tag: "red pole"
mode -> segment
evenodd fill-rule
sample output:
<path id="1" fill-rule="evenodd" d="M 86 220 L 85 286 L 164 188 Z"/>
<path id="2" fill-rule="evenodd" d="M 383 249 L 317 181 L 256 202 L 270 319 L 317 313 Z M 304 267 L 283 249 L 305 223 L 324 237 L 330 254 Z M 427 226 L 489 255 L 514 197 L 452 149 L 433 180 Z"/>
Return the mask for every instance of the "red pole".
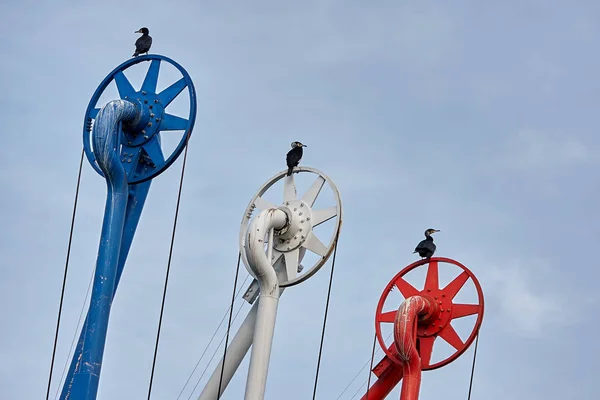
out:
<path id="1" fill-rule="evenodd" d="M 435 301 L 429 301 L 426 297 L 417 295 L 418 296 L 411 296 L 402 302 L 395 319 L 394 324 L 394 343 L 399 357 L 402 363 L 403 374 L 403 378 L 401 394 L 400 400 L 418 400 L 421 378 L 421 359 L 416 347 L 417 331 L 417 327 L 419 320 L 426 321 L 431 318 L 436 318 L 437 313 L 437 309 Z"/>
<path id="2" fill-rule="evenodd" d="M 378 377 L 377 381 L 368 389 L 366 394 L 360 400 L 382 400 L 386 398 L 389 393 L 393 390 L 402 378 L 403 372 L 403 368 L 395 362 L 393 361 L 386 355 L 377 365 L 373 370 L 373 371 Z"/>
<path id="3" fill-rule="evenodd" d="M 394 346 L 400 362 L 392 360 L 387 356 L 372 370 L 379 378 L 360 400 L 382 400 L 389 394 L 398 383 L 402 380 L 401 400 L 418 400 L 421 378 L 421 359 L 416 347 L 417 331 L 418 322 L 426 322 L 437 317 L 438 312 L 437 303 L 429 300 L 426 296 L 415 295 L 410 297 L 403 301 L 397 312 L 394 323 Z"/>

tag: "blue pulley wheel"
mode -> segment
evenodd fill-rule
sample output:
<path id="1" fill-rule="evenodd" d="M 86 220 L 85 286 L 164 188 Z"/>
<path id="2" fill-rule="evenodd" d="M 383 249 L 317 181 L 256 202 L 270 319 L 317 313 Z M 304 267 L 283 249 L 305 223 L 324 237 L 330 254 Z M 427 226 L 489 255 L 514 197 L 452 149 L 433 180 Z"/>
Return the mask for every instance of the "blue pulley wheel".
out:
<path id="1" fill-rule="evenodd" d="M 191 134 L 195 121 L 197 108 L 196 95 L 192 80 L 186 70 L 170 58 L 159 55 L 145 55 L 128 60 L 117 67 L 104 79 L 94 93 L 86 110 L 83 132 L 84 151 L 91 165 L 100 175 L 105 176 L 97 164 L 91 142 L 92 127 L 102 104 L 97 104 L 108 85 L 114 80 L 121 99 L 135 104 L 141 114 L 133 122 L 121 123 L 121 160 L 124 165 L 129 184 L 140 183 L 156 177 L 174 163 L 186 146 L 186 138 Z M 162 62 L 173 65 L 183 75 L 180 79 L 157 94 L 157 84 Z M 142 62 L 151 62 L 139 92 L 135 90 L 125 75 L 124 70 Z M 189 95 L 189 115 L 187 119 L 168 113 L 166 109 L 187 87 Z M 167 131 L 184 131 L 181 140 L 171 154 L 167 158 L 163 153 L 160 133 Z"/>

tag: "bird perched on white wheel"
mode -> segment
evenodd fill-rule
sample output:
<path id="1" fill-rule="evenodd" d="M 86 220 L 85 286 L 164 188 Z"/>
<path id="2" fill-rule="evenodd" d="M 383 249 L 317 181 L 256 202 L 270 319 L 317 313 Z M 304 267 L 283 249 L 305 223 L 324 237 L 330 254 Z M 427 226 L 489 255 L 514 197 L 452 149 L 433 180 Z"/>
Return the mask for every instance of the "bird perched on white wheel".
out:
<path id="1" fill-rule="evenodd" d="M 293 168 L 298 166 L 301 159 L 303 155 L 303 147 L 308 147 L 300 142 L 296 141 L 291 143 L 292 149 L 287 153 L 286 160 L 288 168 L 287 176 L 291 176 L 293 172 Z"/>

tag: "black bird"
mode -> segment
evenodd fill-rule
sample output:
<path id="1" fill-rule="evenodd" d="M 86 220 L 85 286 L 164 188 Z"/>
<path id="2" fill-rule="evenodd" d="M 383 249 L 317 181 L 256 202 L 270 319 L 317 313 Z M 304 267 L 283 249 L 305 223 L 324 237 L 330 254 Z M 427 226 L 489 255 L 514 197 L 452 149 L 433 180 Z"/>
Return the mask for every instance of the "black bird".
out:
<path id="1" fill-rule="evenodd" d="M 428 229 L 424 232 L 426 239 L 420 242 L 416 247 L 413 253 L 418 253 L 423 258 L 428 258 L 432 257 L 436 250 L 436 246 L 433 241 L 431 234 L 435 233 L 440 231 L 439 230 L 433 229 Z"/>
<path id="2" fill-rule="evenodd" d="M 294 167 L 298 166 L 303 154 L 303 147 L 308 147 L 300 142 L 296 141 L 291 143 L 292 149 L 287 153 L 286 160 L 288 168 L 287 176 L 291 176 L 293 171 Z"/>
<path id="3" fill-rule="evenodd" d="M 144 27 L 134 33 L 142 33 L 142 36 L 137 39 L 135 43 L 136 49 L 132 57 L 136 57 L 144 53 L 148 53 L 151 47 L 152 43 L 152 38 L 149 34 L 148 28 Z"/>

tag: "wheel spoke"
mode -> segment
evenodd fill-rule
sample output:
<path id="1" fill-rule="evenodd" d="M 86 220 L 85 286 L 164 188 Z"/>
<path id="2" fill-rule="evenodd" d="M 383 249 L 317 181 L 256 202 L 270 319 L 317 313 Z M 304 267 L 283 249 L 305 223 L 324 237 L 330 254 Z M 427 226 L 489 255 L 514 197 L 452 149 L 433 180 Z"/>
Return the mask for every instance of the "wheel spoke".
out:
<path id="1" fill-rule="evenodd" d="M 302 261 L 304 257 L 306 252 L 306 248 L 302 247 L 300 247 L 299 250 L 299 259 L 300 263 Z"/>
<path id="2" fill-rule="evenodd" d="M 114 79 L 121 99 L 123 99 L 127 96 L 135 96 L 135 90 L 127 78 L 122 71 L 119 71 L 115 74 Z"/>
<path id="3" fill-rule="evenodd" d="M 457 350 L 459 350 L 465 345 L 461 339 L 458 334 L 455 330 L 450 323 L 440 331 L 439 336 L 441 337 L 449 344 Z"/>
<path id="4" fill-rule="evenodd" d="M 452 319 L 459 318 L 467 316 L 476 314 L 479 312 L 480 308 L 478 304 L 452 304 Z"/>
<path id="5" fill-rule="evenodd" d="M 327 247 L 319 240 L 315 234 L 311 231 L 308 235 L 305 241 L 302 246 L 307 249 L 314 253 L 323 257 L 327 254 Z"/>
<path id="6" fill-rule="evenodd" d="M 452 281 L 442 290 L 449 298 L 449 301 L 453 299 L 461 289 L 468 279 L 469 277 L 468 272 L 464 271 Z"/>
<path id="7" fill-rule="evenodd" d="M 320 224 L 329 220 L 337 215 L 337 206 L 333 206 L 326 209 L 316 210 L 312 211 L 312 223 L 313 227 L 320 225 Z"/>
<path id="8" fill-rule="evenodd" d="M 316 180 L 303 196 L 301 200 L 302 200 L 306 203 L 311 207 L 313 206 L 315 201 L 319 194 L 325 182 L 325 178 L 318 176 Z"/>
<path id="9" fill-rule="evenodd" d="M 418 343 L 419 353 L 421 360 L 421 367 L 430 365 L 433 348 L 436 336 L 429 336 L 431 337 L 418 338 Z"/>
<path id="10" fill-rule="evenodd" d="M 414 296 L 419 294 L 419 291 L 415 288 L 409 283 L 402 278 L 399 278 L 395 283 L 395 285 L 404 297 L 406 299 L 410 297 L 410 296 Z"/>
<path id="11" fill-rule="evenodd" d="M 284 187 L 283 200 L 284 202 L 294 200 L 296 199 L 296 189 L 294 180 L 293 175 L 291 176 L 286 176 L 285 180 L 284 181 Z"/>
<path id="12" fill-rule="evenodd" d="M 378 322 L 385 323 L 393 323 L 395 320 L 398 311 L 396 311 L 398 310 L 381 313 L 378 318 Z"/>
<path id="13" fill-rule="evenodd" d="M 272 254 L 273 257 L 270 264 L 275 265 L 279 260 L 283 253 L 280 252 L 280 251 L 273 249 Z"/>
<path id="14" fill-rule="evenodd" d="M 158 139 L 158 136 L 154 136 L 153 138 L 142 146 L 146 154 L 154 164 L 155 166 L 164 163 L 165 159 L 162 150 L 161 145 Z"/>
<path id="15" fill-rule="evenodd" d="M 185 78 L 181 78 L 181 79 L 162 91 L 158 96 L 163 107 L 167 107 L 187 86 Z"/>
<path id="16" fill-rule="evenodd" d="M 95 119 L 100 110 L 100 108 L 95 108 L 90 111 L 89 116 L 90 118 Z"/>
<path id="17" fill-rule="evenodd" d="M 268 209 L 271 208 L 276 208 L 276 205 L 273 204 L 259 196 L 259 197 L 256 198 L 254 202 L 255 207 L 263 211 Z"/>
<path id="18" fill-rule="evenodd" d="M 160 60 L 155 59 L 152 60 L 142 86 L 141 90 L 151 93 L 155 93 L 157 85 L 159 72 L 160 68 Z"/>
<path id="19" fill-rule="evenodd" d="M 159 128 L 161 131 L 178 130 L 186 130 L 188 124 L 188 120 L 171 114 L 165 113 L 162 120 Z"/>
<path id="20" fill-rule="evenodd" d="M 297 275 L 298 264 L 299 256 L 299 250 L 295 248 L 295 250 L 283 253 L 284 255 L 288 280 L 294 279 Z"/>
<path id="21" fill-rule="evenodd" d="M 430 261 L 428 268 L 425 282 L 424 289 L 425 290 L 429 289 L 435 291 L 439 290 L 439 276 L 438 261 Z"/>

